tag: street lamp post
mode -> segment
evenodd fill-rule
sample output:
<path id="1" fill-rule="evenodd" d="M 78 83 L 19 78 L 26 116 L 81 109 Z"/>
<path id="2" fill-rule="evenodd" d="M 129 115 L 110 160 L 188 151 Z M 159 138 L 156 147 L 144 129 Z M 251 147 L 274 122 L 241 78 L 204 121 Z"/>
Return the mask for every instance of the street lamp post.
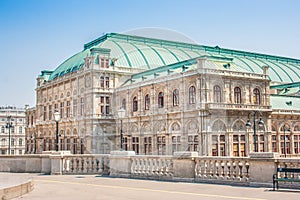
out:
<path id="1" fill-rule="evenodd" d="M 286 125 L 285 123 L 283 127 L 284 135 L 284 157 L 288 156 L 287 155 L 286 148 L 286 131 L 291 131 L 288 129 L 286 129 Z"/>
<path id="2" fill-rule="evenodd" d="M 258 152 L 257 146 L 257 142 L 256 127 L 256 114 L 259 114 L 260 118 L 258 122 L 259 127 L 261 127 L 265 124 L 264 123 L 261 117 L 262 115 L 260 111 L 254 111 L 248 114 L 248 119 L 246 125 L 246 126 L 250 128 L 251 127 L 250 116 L 252 113 L 253 117 L 253 127 L 254 135 L 253 133 L 254 141 L 254 152 Z"/>
<path id="3" fill-rule="evenodd" d="M 59 134 L 58 133 L 58 123 L 60 119 L 60 117 L 61 117 L 59 112 L 57 111 L 54 112 L 54 117 L 56 124 L 56 136 L 55 145 L 55 149 L 57 152 L 59 148 L 58 147 Z"/>
<path id="4" fill-rule="evenodd" d="M 11 120 L 11 116 L 8 116 L 7 119 L 6 129 L 7 127 L 9 132 L 8 147 L 8 154 L 9 156 L 11 151 L 10 150 L 10 142 L 11 130 L 9 129 L 13 128 L 13 126 Z"/>
<path id="5" fill-rule="evenodd" d="M 123 131 L 122 127 L 123 129 L 122 124 L 122 120 L 125 116 L 125 110 L 126 109 L 122 108 L 118 111 L 118 116 L 120 120 L 121 125 L 120 130 L 120 150 L 123 150 Z"/>

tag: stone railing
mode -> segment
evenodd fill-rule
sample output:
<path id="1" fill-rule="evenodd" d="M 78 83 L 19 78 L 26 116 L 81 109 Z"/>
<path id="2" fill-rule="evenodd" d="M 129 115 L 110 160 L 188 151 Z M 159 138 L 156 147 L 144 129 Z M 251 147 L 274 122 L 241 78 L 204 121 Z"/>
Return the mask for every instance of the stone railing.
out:
<path id="1" fill-rule="evenodd" d="M 165 180 L 200 182 L 220 183 L 246 185 L 256 185 L 267 184 L 271 187 L 273 175 L 278 167 L 300 168 L 300 158 L 280 158 L 278 154 L 261 152 L 255 153 L 251 153 L 249 157 L 199 157 L 197 152 L 175 152 L 173 156 L 135 155 L 134 151 L 114 151 L 109 154 L 77 154 L 73 155 L 68 151 L 54 152 L 56 151 L 49 151 L 42 154 L 32 155 L 8 156 L 0 156 L 0 171 L 3 172 L 33 173 L 60 174 L 88 174 L 107 175 L 113 177 L 146 178 L 146 179 Z M 295 183 L 289 183 L 289 187 L 300 186 Z M 281 177 L 286 174 L 280 174 Z"/>
<path id="2" fill-rule="evenodd" d="M 196 181 L 214 181 L 212 182 L 218 181 L 241 182 L 249 182 L 249 175 L 250 177 L 249 170 L 250 165 L 249 162 L 249 158 L 243 158 L 221 157 L 197 157 L 196 160 L 195 173 L 195 177 Z"/>
<path id="3" fill-rule="evenodd" d="M 108 175 L 109 173 L 109 155 L 102 155 L 100 154 L 96 155 L 90 154 L 86 154 L 84 155 L 67 155 L 63 156 L 62 161 L 62 174 L 95 174 Z"/>
<path id="4" fill-rule="evenodd" d="M 300 168 L 300 159 L 298 158 L 280 158 L 275 161 L 275 164 L 277 168 Z M 297 174 L 299 177 L 294 177 L 295 174 L 286 172 L 280 172 L 278 175 L 278 177 L 284 178 L 283 177 L 295 178 L 300 179 L 300 177 L 299 174 Z M 300 185 L 299 182 L 298 185 Z"/>
<path id="5" fill-rule="evenodd" d="M 131 163 L 131 175 L 134 177 L 151 178 L 151 177 L 155 178 L 162 177 L 172 177 L 174 173 L 173 170 L 173 157 L 171 156 L 135 156 L 131 158 L 132 165 Z"/>
<path id="6" fill-rule="evenodd" d="M 207 105 L 207 109 L 231 109 L 236 110 L 236 109 L 253 110 L 259 110 L 263 111 L 267 110 L 271 110 L 271 106 L 254 105 L 250 104 L 242 104 L 224 103 L 208 103 Z"/>

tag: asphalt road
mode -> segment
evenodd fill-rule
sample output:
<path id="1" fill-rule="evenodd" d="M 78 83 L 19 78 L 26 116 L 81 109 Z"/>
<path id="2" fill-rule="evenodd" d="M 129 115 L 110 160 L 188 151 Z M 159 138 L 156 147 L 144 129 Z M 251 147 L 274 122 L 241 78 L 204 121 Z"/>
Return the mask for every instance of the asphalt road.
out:
<path id="1" fill-rule="evenodd" d="M 28 194 L 22 196 L 16 199 L 31 200 L 51 200 L 55 199 L 70 200 L 88 200 L 92 199 L 111 200 L 170 200 L 197 200 L 211 200 L 222 199 L 228 200 L 232 199 L 239 200 L 281 200 L 285 199 L 292 200 L 300 200 L 300 190 L 286 190 L 274 191 L 270 188 L 254 187 L 240 187 L 224 185 L 192 183 L 152 181 L 128 179 L 112 178 L 98 177 L 94 175 L 51 175 L 33 175 L 32 177 L 34 181 L 34 190 Z"/>

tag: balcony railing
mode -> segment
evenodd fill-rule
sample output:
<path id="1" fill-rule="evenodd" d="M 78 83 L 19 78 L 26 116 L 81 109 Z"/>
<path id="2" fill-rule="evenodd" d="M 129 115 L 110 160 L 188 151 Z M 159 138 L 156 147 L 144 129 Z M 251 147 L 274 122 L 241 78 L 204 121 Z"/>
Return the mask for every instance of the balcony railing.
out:
<path id="1" fill-rule="evenodd" d="M 271 111 L 271 106 L 254 105 L 252 104 L 241 104 L 223 103 L 208 103 L 206 108 L 209 109 L 213 110 L 214 109 L 234 110 L 241 110 L 239 109 L 248 110 L 254 110 L 267 111 Z"/>

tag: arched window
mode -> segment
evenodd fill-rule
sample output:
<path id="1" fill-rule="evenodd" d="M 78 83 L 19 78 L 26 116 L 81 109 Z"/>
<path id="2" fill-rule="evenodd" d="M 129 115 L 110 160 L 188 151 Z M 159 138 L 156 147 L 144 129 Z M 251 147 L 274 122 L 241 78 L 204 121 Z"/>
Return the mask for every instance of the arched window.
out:
<path id="1" fill-rule="evenodd" d="M 137 97 L 134 97 L 133 100 L 133 112 L 136 112 L 138 109 L 138 104 Z"/>
<path id="2" fill-rule="evenodd" d="M 253 103 L 259 105 L 260 105 L 260 93 L 259 89 L 255 88 L 253 91 Z"/>
<path id="3" fill-rule="evenodd" d="M 164 96 L 163 92 L 160 92 L 158 95 L 158 107 L 160 108 L 164 107 Z"/>
<path id="4" fill-rule="evenodd" d="M 237 103 L 241 103 L 241 89 L 239 87 L 235 87 L 234 90 L 234 102 Z"/>
<path id="5" fill-rule="evenodd" d="M 177 89 L 176 88 L 173 92 L 173 106 L 178 106 L 179 104 L 179 90 Z"/>
<path id="6" fill-rule="evenodd" d="M 125 111 L 126 109 L 126 99 L 123 99 L 122 102 L 122 106 L 121 106 Z"/>
<path id="7" fill-rule="evenodd" d="M 145 105 L 145 110 L 149 110 L 150 108 L 150 97 L 148 93 L 145 97 L 145 103 L 144 101 Z"/>
<path id="8" fill-rule="evenodd" d="M 194 86 L 191 86 L 189 89 L 189 103 L 191 104 L 195 104 L 196 100 L 196 90 Z"/>
<path id="9" fill-rule="evenodd" d="M 214 102 L 216 103 L 220 103 L 222 98 L 221 97 L 221 90 L 220 86 L 216 85 L 215 85 L 213 89 L 214 93 Z"/>

